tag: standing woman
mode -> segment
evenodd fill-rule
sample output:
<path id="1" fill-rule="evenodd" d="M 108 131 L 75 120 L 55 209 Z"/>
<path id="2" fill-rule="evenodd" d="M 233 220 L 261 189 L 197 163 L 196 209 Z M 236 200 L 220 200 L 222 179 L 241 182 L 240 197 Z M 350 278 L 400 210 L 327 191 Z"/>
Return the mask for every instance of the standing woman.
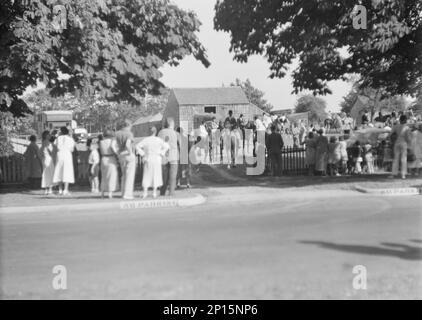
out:
<path id="1" fill-rule="evenodd" d="M 142 156 L 143 160 L 143 179 L 142 183 L 143 189 L 143 198 L 145 199 L 148 194 L 148 190 L 151 186 L 153 189 L 153 197 L 156 198 L 157 196 L 157 189 L 163 185 L 162 172 L 162 158 L 169 149 L 169 145 L 160 138 L 156 136 L 158 130 L 154 127 L 152 127 L 150 136 L 144 139 L 138 144 L 136 148 L 138 153 Z"/>
<path id="2" fill-rule="evenodd" d="M 308 167 L 308 173 L 310 176 L 314 175 L 315 171 L 316 155 L 316 143 L 313 132 L 310 132 L 305 140 L 304 145 L 305 143 L 306 149 L 305 162 Z"/>
<path id="3" fill-rule="evenodd" d="M 74 184 L 74 175 L 73 158 L 72 154 L 75 148 L 75 142 L 73 138 L 69 136 L 69 130 L 65 127 L 60 127 L 60 134 L 57 138 L 55 142 L 58 151 L 57 154 L 57 162 L 54 173 L 53 184 L 59 184 L 59 195 L 69 195 L 69 184 Z"/>
<path id="4" fill-rule="evenodd" d="M 320 129 L 318 132 L 319 136 L 316 139 L 316 162 L 315 167 L 316 173 L 317 171 L 319 175 L 326 176 L 327 165 L 328 157 L 328 144 L 329 146 L 328 138 L 323 134 L 325 133 L 324 129 Z"/>
<path id="5" fill-rule="evenodd" d="M 28 178 L 31 188 L 39 188 L 39 183 L 41 179 L 42 175 L 42 162 L 40 150 L 36 142 L 37 139 L 35 135 L 31 135 L 29 139 L 30 143 L 27 148 L 24 154 L 26 173 L 26 177 Z"/>
<path id="6" fill-rule="evenodd" d="M 407 170 L 407 150 L 410 143 L 410 139 L 411 133 L 409 126 L 407 124 L 407 118 L 405 115 L 401 115 L 398 124 L 394 125 L 391 134 L 394 138 L 395 142 L 394 145 L 394 157 L 392 171 L 392 176 L 398 175 L 399 169 L 400 165 L 401 178 L 404 179 L 406 178 Z"/>
<path id="7" fill-rule="evenodd" d="M 133 150 L 133 135 L 128 127 L 116 133 L 116 140 L 118 149 L 119 159 L 120 166 L 122 171 L 121 186 L 122 195 L 123 199 L 127 200 L 131 200 L 134 198 L 133 194 L 136 169 L 136 159 L 135 154 Z"/>
<path id="8" fill-rule="evenodd" d="M 119 189 L 118 168 L 118 150 L 113 131 L 109 130 L 106 130 L 101 138 L 99 142 L 99 150 L 101 157 L 100 167 L 101 173 L 101 187 L 102 197 L 104 197 L 106 191 L 107 192 L 110 199 L 113 197 L 113 192 L 115 192 Z"/>
<path id="9" fill-rule="evenodd" d="M 52 189 L 54 185 L 53 181 L 55 168 L 55 149 L 50 141 L 51 137 L 49 131 L 44 131 L 42 134 L 42 142 L 41 153 L 43 168 L 42 176 L 41 187 L 45 189 L 45 195 L 53 194 Z"/>

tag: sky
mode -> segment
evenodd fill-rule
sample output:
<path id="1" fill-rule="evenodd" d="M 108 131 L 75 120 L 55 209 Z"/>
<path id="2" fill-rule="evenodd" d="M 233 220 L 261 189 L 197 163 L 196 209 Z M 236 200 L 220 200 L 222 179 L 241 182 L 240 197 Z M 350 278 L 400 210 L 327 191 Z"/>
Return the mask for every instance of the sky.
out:
<path id="1" fill-rule="evenodd" d="M 178 67 L 165 66 L 162 70 L 163 76 L 162 81 L 167 87 L 174 88 L 187 87 L 191 88 L 200 87 L 219 87 L 223 85 L 229 86 L 237 77 L 243 81 L 249 79 L 254 86 L 265 93 L 265 98 L 277 109 L 289 109 L 294 107 L 297 97 L 293 93 L 292 80 L 289 75 L 281 79 L 269 79 L 270 69 L 269 64 L 263 56 L 252 56 L 247 63 L 238 63 L 233 60 L 234 54 L 229 52 L 230 42 L 230 37 L 228 33 L 214 31 L 213 23 L 215 0 L 171 0 L 182 9 L 194 11 L 197 15 L 202 24 L 198 37 L 207 50 L 207 56 L 211 63 L 210 67 L 206 68 L 191 56 L 186 57 Z M 327 102 L 327 109 L 331 111 L 338 111 L 342 97 L 349 92 L 351 85 L 342 81 L 329 82 L 333 95 L 322 96 Z"/>

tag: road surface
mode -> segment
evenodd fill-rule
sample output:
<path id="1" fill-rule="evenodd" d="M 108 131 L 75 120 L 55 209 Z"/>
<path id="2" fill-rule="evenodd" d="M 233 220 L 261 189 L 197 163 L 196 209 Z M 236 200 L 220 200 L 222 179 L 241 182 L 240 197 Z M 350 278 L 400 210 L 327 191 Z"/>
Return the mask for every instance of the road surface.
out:
<path id="1" fill-rule="evenodd" d="M 252 194 L 249 202 L 247 192 L 237 198 L 224 191 L 224 196 L 211 196 L 206 204 L 197 207 L 118 211 L 113 212 L 105 208 L 98 211 L 11 215 L 1 215 L 0 287 L 2 298 L 57 299 L 87 298 L 184 299 L 260 299 L 321 298 L 325 299 L 410 298 L 422 298 L 422 217 L 420 196 L 374 197 L 350 192 L 350 196 L 332 191 L 317 197 L 289 197 L 280 190 L 272 200 L 259 201 Z M 55 275 L 52 271 L 55 265 L 63 265 L 66 269 L 67 290 L 54 290 L 52 285 Z M 367 290 L 354 289 L 354 266 L 365 266 L 367 273 Z"/>

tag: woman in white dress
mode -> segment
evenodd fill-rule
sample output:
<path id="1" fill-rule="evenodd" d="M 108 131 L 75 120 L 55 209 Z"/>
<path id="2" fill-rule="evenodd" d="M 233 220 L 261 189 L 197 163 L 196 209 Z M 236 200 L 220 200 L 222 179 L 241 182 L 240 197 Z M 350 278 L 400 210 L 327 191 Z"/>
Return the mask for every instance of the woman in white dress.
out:
<path id="1" fill-rule="evenodd" d="M 152 134 L 148 137 L 141 141 L 136 147 L 137 152 L 142 156 L 143 160 L 143 179 L 142 183 L 143 189 L 143 198 L 146 198 L 148 194 L 148 190 L 151 186 L 153 189 L 153 197 L 156 198 L 157 196 L 157 189 L 163 185 L 162 172 L 162 158 L 169 149 L 169 145 L 160 138 L 156 136 L 157 130 L 154 126 L 151 129 Z"/>
<path id="2" fill-rule="evenodd" d="M 106 191 L 108 193 L 108 197 L 111 198 L 113 197 L 113 193 L 119 190 L 118 160 L 118 149 L 116 141 L 114 138 L 114 132 L 110 130 L 106 130 L 104 134 L 104 138 L 99 142 L 99 150 L 101 158 L 100 166 L 101 176 L 101 187 L 102 197 L 104 197 Z"/>
<path id="3" fill-rule="evenodd" d="M 53 194 L 52 189 L 54 185 L 53 181 L 55 169 L 55 165 L 54 161 L 55 155 L 55 149 L 50 141 L 51 136 L 48 130 L 42 133 L 42 139 L 41 154 L 43 167 L 41 187 L 45 189 L 45 195 Z"/>
<path id="4" fill-rule="evenodd" d="M 57 138 L 55 142 L 58 151 L 57 154 L 57 161 L 54 173 L 53 184 L 59 184 L 59 195 L 69 195 L 69 184 L 74 184 L 74 172 L 72 152 L 74 151 L 75 147 L 75 141 L 69 135 L 69 130 L 65 127 L 60 128 L 60 134 Z"/>
<path id="5" fill-rule="evenodd" d="M 122 198 L 126 200 L 131 200 L 134 198 L 133 195 L 135 179 L 136 167 L 136 159 L 135 154 L 133 148 L 133 135 L 129 127 L 121 130 L 116 133 L 116 140 L 119 156 L 119 160 L 120 166 L 122 173 L 121 182 L 121 186 Z"/>

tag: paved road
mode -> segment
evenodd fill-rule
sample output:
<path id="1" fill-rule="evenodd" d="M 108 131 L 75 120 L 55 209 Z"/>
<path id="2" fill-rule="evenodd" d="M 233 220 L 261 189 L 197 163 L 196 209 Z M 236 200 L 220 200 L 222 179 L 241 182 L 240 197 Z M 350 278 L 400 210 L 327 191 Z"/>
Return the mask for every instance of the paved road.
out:
<path id="1" fill-rule="evenodd" d="M 235 188 L 223 192 L 225 196 L 219 195 L 221 191 L 215 191 L 205 205 L 183 209 L 154 209 L 147 211 L 123 211 L 115 212 L 105 209 L 94 212 L 71 212 L 19 215 L 1 215 L 0 287 L 2 298 L 163 298 L 239 299 L 328 298 L 354 299 L 377 298 L 422 298 L 422 228 L 421 197 L 373 197 L 352 193 L 331 192 L 316 196 L 284 193 L 280 190 L 267 190 L 279 195 L 271 201 L 260 202 L 258 194 L 246 188 L 236 197 Z M 56 265 L 64 265 L 67 270 L 68 290 L 55 292 L 52 287 L 53 274 L 51 269 Z M 367 267 L 367 290 L 353 290 L 353 268 L 356 264 Z"/>

